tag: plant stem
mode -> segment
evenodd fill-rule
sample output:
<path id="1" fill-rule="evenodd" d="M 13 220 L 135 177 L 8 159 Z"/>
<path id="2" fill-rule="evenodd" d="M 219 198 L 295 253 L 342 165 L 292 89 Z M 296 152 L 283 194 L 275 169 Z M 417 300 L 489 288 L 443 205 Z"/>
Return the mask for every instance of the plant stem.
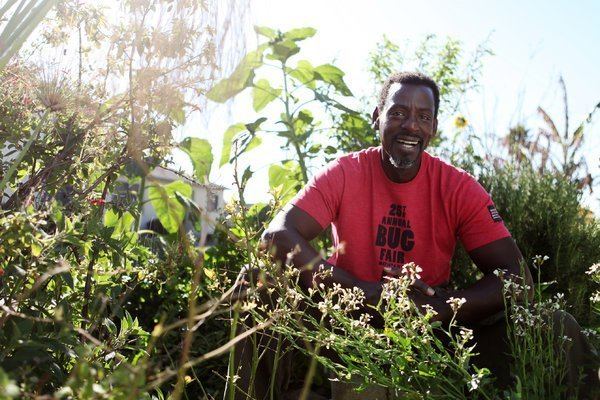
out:
<path id="1" fill-rule="evenodd" d="M 291 133 L 291 141 L 298 157 L 298 160 L 301 170 L 303 182 L 305 185 L 308 181 L 308 176 L 306 164 L 304 155 L 301 150 L 300 145 L 298 141 L 293 123 L 293 115 L 290 111 L 290 93 L 288 87 L 288 83 L 287 74 L 285 70 L 285 62 L 282 62 L 282 67 L 284 88 L 285 100 L 284 99 L 285 109 L 286 121 Z"/>
<path id="2" fill-rule="evenodd" d="M 305 377 L 303 386 L 302 391 L 300 395 L 299 400 L 307 400 L 311 385 L 316 371 L 317 361 L 317 356 L 321 347 L 318 344 L 315 348 L 314 354 L 312 358 L 310 363 L 309 368 Z"/>
<path id="3" fill-rule="evenodd" d="M 228 380 L 227 386 L 229 391 L 228 394 L 228 400 L 234 400 L 235 396 L 235 359 L 234 360 L 235 352 L 235 346 L 232 346 L 229 350 Z M 232 322 L 230 330 L 230 342 L 234 339 L 236 335 L 238 322 L 239 318 L 239 311 L 237 307 L 234 307 L 233 312 L 234 313 Z"/>
<path id="4" fill-rule="evenodd" d="M 136 232 L 140 230 L 141 228 L 140 223 L 141 225 L 141 217 L 143 212 L 144 202 L 144 195 L 146 183 L 146 174 L 141 177 L 140 183 L 140 187 L 138 193 L 138 208 L 139 208 L 138 212 L 135 217 L 135 224 L 134 224 Z"/>
<path id="5" fill-rule="evenodd" d="M 274 357 L 274 361 L 272 370 L 270 383 L 269 390 L 269 396 L 270 400 L 274 400 L 274 393 L 276 374 L 281 351 L 282 343 L 283 339 L 279 333 L 277 336 L 277 343 L 276 352 Z"/>
<path id="6" fill-rule="evenodd" d="M 185 385 L 185 375 L 188 369 L 193 367 L 188 365 L 189 358 L 189 354 L 192 345 L 195 329 L 195 323 L 196 309 L 198 292 L 203 273 L 203 269 L 204 253 L 193 254 L 191 250 L 191 246 L 182 223 L 179 228 L 179 235 L 183 245 L 187 251 L 188 257 L 194 261 L 194 273 L 188 299 L 188 305 L 187 328 L 182 347 L 182 352 L 180 360 L 180 366 L 177 373 L 178 379 L 174 390 L 170 399 L 178 400 L 183 393 Z"/>

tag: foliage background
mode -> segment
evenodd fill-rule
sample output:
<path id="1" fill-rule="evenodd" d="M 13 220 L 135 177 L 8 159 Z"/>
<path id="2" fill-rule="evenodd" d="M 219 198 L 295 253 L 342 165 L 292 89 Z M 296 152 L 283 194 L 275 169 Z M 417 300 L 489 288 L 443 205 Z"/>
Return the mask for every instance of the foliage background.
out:
<path id="1" fill-rule="evenodd" d="M 224 9 L 213 2 L 127 1 L 117 10 L 107 10 L 97 4 L 63 1 L 51 12 L 36 40 L 0 72 L 0 137 L 3 145 L 2 180 L 7 189 L 0 215 L 0 389 L 4 399 L 48 395 L 60 398 L 140 398 L 221 397 L 227 375 L 227 342 L 236 336 L 229 314 L 238 310 L 241 303 L 229 302 L 229 289 L 243 265 L 259 265 L 258 237 L 274 213 L 305 183 L 318 166 L 335 155 L 378 143 L 370 124 L 371 98 L 355 98 L 342 68 L 333 61 L 320 64 L 304 59 L 303 44 L 318 39 L 316 29 L 305 27 L 283 32 L 267 27 L 256 28 L 260 45 L 243 52 L 241 47 L 223 48 L 240 30 L 243 8 L 232 2 Z M 586 326 L 597 331 L 599 324 L 590 299 L 597 287 L 584 272 L 600 259 L 600 230 L 598 219 L 580 204 L 583 192 L 594 188 L 579 157 L 589 120 L 558 134 L 551 117 L 543 110 L 545 134 L 537 136 L 517 124 L 499 137 L 498 153 L 482 152 L 483 133 L 477 132 L 461 113 L 465 93 L 478 89 L 481 66 L 492 53 L 485 41 L 470 54 L 458 40 L 430 35 L 408 51 L 386 37 L 374 45 L 367 62 L 375 86 L 390 72 L 415 63 L 441 83 L 443 99 L 442 118 L 453 122 L 442 131 L 432 150 L 475 174 L 491 193 L 527 259 L 542 253 L 550 258 L 540 271 L 544 282 L 551 282 L 546 293 L 566 292 L 571 312 Z M 181 181 L 161 187 L 146 176 L 153 165 L 171 165 L 173 151 L 188 157 L 194 179 L 206 183 L 214 164 L 233 171 L 235 193 L 217 226 L 216 245 L 208 247 L 185 229 L 184 220 L 203 224 L 203 206 L 192 203 L 189 186 Z M 195 136 L 180 138 L 181 126 L 210 107 L 208 101 L 224 102 L 244 91 L 252 94 L 247 106 L 257 113 L 224 129 L 220 156 L 209 141 Z M 242 153 L 260 153 L 259 144 L 280 137 L 283 158 L 268 160 L 269 203 L 249 204 L 244 198 L 256 168 L 241 165 Z M 152 202 L 164 229 L 144 230 L 139 226 L 140 192 L 150 186 Z M 475 276 L 468 260 L 458 252 L 455 262 L 456 283 L 471 281 Z M 48 55 L 68 48 L 71 56 L 57 63 L 30 60 L 34 48 Z M 119 176 L 139 186 L 123 200 L 112 197 Z M 318 243 L 327 250 L 326 236 Z M 278 74 L 262 74 L 273 67 Z M 112 18 L 119 11 L 124 19 Z"/>

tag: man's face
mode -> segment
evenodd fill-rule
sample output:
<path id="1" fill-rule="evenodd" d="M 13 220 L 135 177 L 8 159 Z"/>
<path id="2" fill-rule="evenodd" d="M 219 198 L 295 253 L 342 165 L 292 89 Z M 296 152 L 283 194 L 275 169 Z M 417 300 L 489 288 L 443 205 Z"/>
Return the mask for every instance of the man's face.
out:
<path id="1" fill-rule="evenodd" d="M 433 91 L 425 85 L 393 83 L 390 88 L 383 110 L 379 110 L 378 121 L 382 145 L 384 152 L 384 167 L 395 175 L 414 177 L 418 171 L 422 153 L 436 132 L 437 126 L 437 120 L 435 116 L 435 107 Z"/>

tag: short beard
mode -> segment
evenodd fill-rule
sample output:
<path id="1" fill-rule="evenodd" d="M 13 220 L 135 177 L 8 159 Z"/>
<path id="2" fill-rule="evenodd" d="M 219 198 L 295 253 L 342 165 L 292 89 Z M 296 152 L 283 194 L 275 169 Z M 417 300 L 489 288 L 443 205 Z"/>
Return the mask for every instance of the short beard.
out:
<path id="1" fill-rule="evenodd" d="M 418 160 L 396 160 L 392 155 L 388 154 L 388 159 L 392 166 L 398 169 L 408 169 L 414 166 Z"/>

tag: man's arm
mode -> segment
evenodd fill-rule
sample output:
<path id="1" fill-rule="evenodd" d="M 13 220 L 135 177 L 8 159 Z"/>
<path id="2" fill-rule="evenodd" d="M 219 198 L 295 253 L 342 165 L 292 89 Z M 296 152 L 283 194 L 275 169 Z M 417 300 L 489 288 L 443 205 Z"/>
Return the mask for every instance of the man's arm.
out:
<path id="1" fill-rule="evenodd" d="M 300 270 L 300 283 L 305 289 L 320 283 L 330 286 L 335 282 L 346 288 L 359 287 L 364 291 L 368 302 L 372 304 L 378 302 L 382 284 L 378 282 L 366 282 L 357 279 L 347 272 L 328 263 L 309 242 L 315 238 L 324 230 L 315 219 L 303 210 L 295 206 L 289 206 L 280 212 L 274 219 L 264 233 L 262 239 L 262 247 L 270 251 L 277 262 L 284 266 L 288 258 L 288 253 L 292 256 L 291 261 L 294 267 Z M 331 270 L 331 275 L 324 279 L 315 276 L 321 266 L 326 270 Z"/>
<path id="2" fill-rule="evenodd" d="M 457 313 L 457 321 L 464 323 L 477 322 L 504 309 L 503 288 L 501 280 L 493 273 L 497 268 L 505 271 L 505 279 L 511 279 L 517 282 L 521 282 L 521 266 L 523 257 L 512 237 L 506 237 L 472 250 L 469 254 L 472 260 L 485 275 L 469 288 L 453 291 L 449 291 L 438 289 L 434 296 L 426 296 L 424 290 L 414 292 L 411 296 L 414 302 L 418 305 L 431 304 L 439 314 L 436 319 L 447 322 L 452 316 L 451 307 L 446 302 L 450 297 L 461 298 L 466 300 Z M 524 269 L 525 284 L 531 288 L 533 286 L 530 272 L 527 266 L 523 263 Z M 529 297 L 532 292 L 528 293 Z"/>

